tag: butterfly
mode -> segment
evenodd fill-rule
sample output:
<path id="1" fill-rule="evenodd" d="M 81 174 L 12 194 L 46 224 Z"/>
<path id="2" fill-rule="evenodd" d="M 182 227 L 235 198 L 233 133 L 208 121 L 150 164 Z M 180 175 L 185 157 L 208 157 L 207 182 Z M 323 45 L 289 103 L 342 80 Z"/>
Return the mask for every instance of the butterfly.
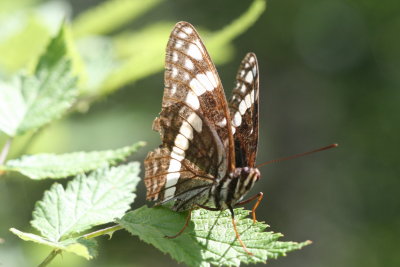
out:
<path id="1" fill-rule="evenodd" d="M 254 53 L 248 53 L 242 61 L 236 77 L 236 83 L 231 100 L 227 101 L 216 69 L 199 35 L 193 26 L 186 22 L 178 22 L 173 29 L 166 48 L 165 71 L 164 81 L 165 85 L 161 112 L 153 124 L 153 129 L 161 133 L 162 145 L 147 154 L 145 161 L 145 183 L 147 190 L 147 199 L 163 204 L 169 201 L 175 201 L 172 209 L 179 212 L 201 208 L 209 210 L 230 210 L 234 229 L 238 240 L 246 252 L 250 254 L 237 231 L 233 208 L 258 199 L 252 210 L 253 220 L 256 221 L 255 211 L 263 196 L 261 192 L 246 200 L 242 199 L 251 190 L 256 181 L 260 180 L 260 171 L 255 167 L 258 139 L 259 75 L 257 59 Z M 185 225 L 179 233 L 171 238 L 176 237 L 183 232 L 190 219 L 190 211 Z"/>

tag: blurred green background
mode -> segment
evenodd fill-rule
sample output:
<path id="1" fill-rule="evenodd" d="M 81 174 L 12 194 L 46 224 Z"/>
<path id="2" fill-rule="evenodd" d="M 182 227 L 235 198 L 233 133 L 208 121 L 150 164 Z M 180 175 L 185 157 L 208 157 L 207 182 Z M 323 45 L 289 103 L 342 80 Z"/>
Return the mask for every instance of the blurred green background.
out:
<path id="1" fill-rule="evenodd" d="M 128 145 L 139 140 L 147 141 L 149 145 L 132 159 L 142 161 L 148 151 L 160 144 L 159 135 L 151 130 L 152 121 L 160 110 L 163 87 L 162 61 L 167 38 L 174 23 L 183 19 L 197 27 L 216 62 L 221 79 L 229 96 L 240 61 L 248 51 L 255 52 L 260 63 L 260 133 L 258 162 L 306 151 L 335 142 L 340 144 L 339 148 L 286 162 L 261 168 L 262 177 L 253 191 L 264 191 L 265 198 L 258 210 L 258 219 L 271 224 L 271 229 L 286 234 L 283 239 L 297 241 L 312 240 L 313 244 L 284 258 L 269 261 L 270 266 L 400 266 L 400 204 L 399 124 L 400 104 L 400 1 L 344 0 L 270 0 L 266 11 L 249 29 L 231 41 L 224 42 L 213 39 L 217 32 L 243 14 L 251 6 L 251 1 L 212 0 L 192 1 L 148 1 L 146 7 L 135 16 L 133 10 L 119 25 L 96 32 L 82 27 L 87 11 L 105 2 L 97 0 L 78 1 L 1 0 L 0 5 L 0 77 L 5 79 L 22 68 L 28 69 L 64 17 L 72 23 L 72 32 L 88 67 L 80 102 L 75 111 L 40 131 L 25 151 L 29 153 L 110 149 Z M 19 240 L 7 230 L 12 227 L 27 231 L 32 230 L 29 223 L 34 204 L 54 181 L 35 181 L 13 174 L 0 177 L 0 266 L 36 266 L 46 257 L 51 249 Z M 100 237 L 99 256 L 90 262 L 68 253 L 56 258 L 51 266 L 178 266 L 170 257 L 120 230 L 109 240 Z M 25 136 L 14 142 L 10 157 L 16 157 L 31 136 Z M 145 188 L 142 182 L 138 189 L 138 198 L 132 208 L 145 204 Z M 105 78 L 117 68 L 125 71 L 109 79 Z M 106 21 L 102 16 L 92 21 L 93 27 Z M 107 6 L 103 7 L 99 14 L 108 15 Z M 0 134 L 0 147 L 7 138 Z"/>

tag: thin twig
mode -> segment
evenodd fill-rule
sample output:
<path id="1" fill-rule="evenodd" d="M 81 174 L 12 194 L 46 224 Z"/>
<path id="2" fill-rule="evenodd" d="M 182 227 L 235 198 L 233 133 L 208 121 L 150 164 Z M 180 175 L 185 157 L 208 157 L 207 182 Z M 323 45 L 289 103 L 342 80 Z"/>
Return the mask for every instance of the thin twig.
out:
<path id="1" fill-rule="evenodd" d="M 116 231 L 123 229 L 124 228 L 120 225 L 115 225 L 110 227 L 89 233 L 85 235 L 83 235 L 83 238 L 88 239 L 94 238 L 99 236 L 106 235 L 106 234 L 111 235 Z"/>
<path id="2" fill-rule="evenodd" d="M 5 161 L 7 157 L 9 150 L 11 146 L 12 140 L 14 139 L 10 138 L 6 141 L 6 142 L 0 154 L 0 165 L 2 165 Z"/>
<path id="3" fill-rule="evenodd" d="M 61 250 L 59 249 L 55 249 L 53 250 L 52 250 L 50 254 L 46 257 L 44 261 L 37 266 L 39 267 L 44 267 L 48 265 L 60 252 L 61 254 Z"/>

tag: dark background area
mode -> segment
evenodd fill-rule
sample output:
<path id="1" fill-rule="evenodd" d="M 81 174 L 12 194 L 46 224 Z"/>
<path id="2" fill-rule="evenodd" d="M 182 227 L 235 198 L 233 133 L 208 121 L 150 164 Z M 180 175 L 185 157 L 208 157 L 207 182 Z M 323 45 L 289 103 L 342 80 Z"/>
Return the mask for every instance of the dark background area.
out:
<path id="1" fill-rule="evenodd" d="M 233 60 L 217 67 L 228 97 L 233 86 L 237 69 L 242 58 L 249 51 L 255 52 L 258 58 L 260 71 L 260 133 L 258 163 L 309 150 L 336 142 L 340 144 L 339 148 L 290 161 L 268 165 L 261 169 L 262 176 L 252 193 L 263 191 L 265 197 L 258 210 L 258 219 L 268 222 L 272 230 L 284 233 L 283 240 L 297 241 L 312 240 L 313 244 L 299 251 L 289 253 L 287 257 L 269 261 L 269 266 L 327 266 L 400 266 L 399 243 L 400 229 L 399 180 L 400 48 L 400 1 L 271 0 L 267 4 L 267 10 L 250 30 L 233 41 L 236 51 Z M 161 72 L 124 88 L 94 104 L 87 113 L 70 115 L 59 123 L 65 139 L 65 151 L 116 148 L 140 140 L 147 141 L 149 145 L 133 158 L 142 161 L 147 152 L 160 144 L 159 135 L 151 130 L 152 119 L 160 112 L 163 89 L 163 73 Z M 34 203 L 41 198 L 44 190 L 48 189 L 52 181 L 33 181 L 20 177 L 0 178 L 0 207 L 2 211 L 0 236 L 10 241 L 0 247 L 0 257 L 4 257 L 14 266 L 31 266 L 40 262 L 48 253 L 49 249 L 18 240 L 8 232 L 8 228 L 30 229 L 29 222 Z M 251 1 L 218 0 L 220 1 L 164 1 L 127 28 L 139 28 L 156 20 L 185 21 L 209 30 L 218 30 L 246 10 Z M 110 240 L 100 239 L 99 257 L 89 262 L 68 253 L 57 258 L 52 266 L 174 266 L 179 265 L 168 256 L 120 230 Z M 72 14 L 76 15 L 101 1 L 71 1 Z M 137 208 L 146 203 L 144 183 L 140 183 L 137 191 L 138 197 L 132 208 Z M 52 152 L 51 147 L 42 145 L 45 152 Z"/>

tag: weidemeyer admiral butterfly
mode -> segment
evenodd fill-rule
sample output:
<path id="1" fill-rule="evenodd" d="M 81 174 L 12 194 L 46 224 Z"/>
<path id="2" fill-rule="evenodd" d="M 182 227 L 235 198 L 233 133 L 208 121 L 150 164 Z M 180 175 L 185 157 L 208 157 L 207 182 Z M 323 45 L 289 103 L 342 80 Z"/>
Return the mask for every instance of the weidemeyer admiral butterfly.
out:
<path id="1" fill-rule="evenodd" d="M 186 223 L 178 234 L 168 238 L 174 238 L 180 235 L 189 223 L 191 211 L 198 208 L 216 211 L 228 209 L 231 213 L 233 226 L 238 240 L 246 252 L 251 255 L 242 241 L 236 227 L 233 208 L 257 200 L 252 209 L 253 221 L 256 221 L 255 211 L 263 196 L 261 192 L 244 201 L 243 198 L 260 178 L 260 173 L 255 165 L 258 140 L 259 73 L 257 59 L 254 53 L 248 53 L 241 62 L 236 78 L 236 83 L 231 99 L 227 102 L 221 82 L 216 69 L 204 45 L 194 27 L 186 22 L 179 22 L 175 26 L 169 38 L 166 50 L 165 71 L 164 82 L 165 86 L 160 115 L 154 120 L 153 129 L 160 133 L 162 141 L 160 147 L 148 153 L 145 162 L 145 183 L 147 190 L 147 199 L 157 201 L 159 205 L 174 200 L 173 211 L 189 211 Z M 327 149 L 326 147 L 305 154 Z"/>
<path id="2" fill-rule="evenodd" d="M 233 207 L 258 199 L 253 209 L 253 220 L 256 220 L 255 211 L 263 195 L 260 193 L 247 200 L 242 200 L 260 177 L 260 172 L 255 166 L 258 137 L 258 109 L 259 89 L 258 66 L 255 54 L 249 52 L 243 60 L 236 77 L 237 82 L 231 100 L 227 102 L 221 82 L 216 69 L 206 49 L 194 27 L 186 22 L 178 22 L 171 33 L 166 49 L 165 72 L 165 87 L 160 116 L 155 119 L 152 128 L 161 134 L 162 145 L 148 154 L 145 160 L 145 183 L 147 190 L 147 199 L 159 201 L 160 205 L 168 201 L 175 201 L 172 210 L 183 211 L 201 208 L 212 210 L 230 210 L 236 235 L 244 249 L 248 252 L 237 231 L 234 218 Z M 178 234 L 184 231 L 184 227 Z M 190 218 L 189 214 L 187 224 Z"/>

